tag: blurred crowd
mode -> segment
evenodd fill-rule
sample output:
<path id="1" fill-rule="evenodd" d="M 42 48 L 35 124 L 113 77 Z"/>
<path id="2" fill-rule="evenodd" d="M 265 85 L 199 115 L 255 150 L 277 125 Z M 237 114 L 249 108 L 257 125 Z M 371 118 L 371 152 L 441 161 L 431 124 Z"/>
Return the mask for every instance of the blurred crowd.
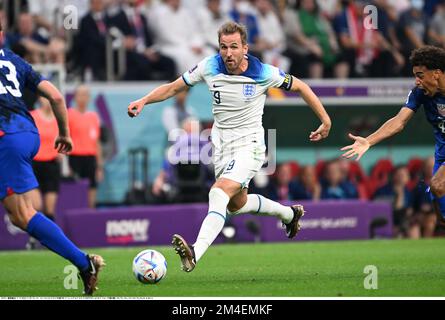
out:
<path id="1" fill-rule="evenodd" d="M 115 48 L 123 48 L 125 52 L 125 71 L 118 80 L 170 80 L 192 67 L 204 57 L 218 51 L 217 31 L 222 22 L 234 20 L 247 26 L 250 52 L 263 60 L 301 78 L 398 77 L 412 76 L 408 61 L 411 50 L 427 43 L 445 47 L 445 0 L 439 0 L 206 0 L 4 0 L 1 18 L 6 37 L 4 44 L 33 63 L 60 63 L 65 65 L 69 76 L 79 80 L 107 80 L 106 68 L 111 59 L 117 64 L 116 52 L 106 55 L 107 35 L 121 34 L 111 45 Z M 72 8 L 76 10 L 76 15 L 72 16 Z M 369 3 L 375 7 L 366 7 Z"/>
<path id="2" fill-rule="evenodd" d="M 262 169 L 252 180 L 249 185 L 249 193 L 260 194 L 274 201 L 326 201 L 357 200 L 390 202 L 393 210 L 393 231 L 395 237 L 413 238 L 430 237 L 440 234 L 443 230 L 436 226 L 436 217 L 427 191 L 433 174 L 434 157 L 423 159 L 414 157 L 405 164 L 395 165 L 391 159 L 379 159 L 368 172 L 361 167 L 360 162 L 339 158 L 328 160 L 320 160 L 314 165 L 303 165 L 295 161 L 277 164 L 275 170 L 273 163 L 266 162 Z M 214 180 L 214 172 L 211 161 L 206 162 L 207 156 L 211 158 L 211 150 L 203 130 L 208 127 L 200 123 L 195 116 L 195 109 L 188 101 L 188 91 L 184 91 L 174 99 L 171 105 L 163 110 L 163 123 L 168 142 L 165 158 L 160 171 L 150 187 L 150 203 L 161 203 L 206 202 L 209 190 Z"/>
<path id="3" fill-rule="evenodd" d="M 406 164 L 395 166 L 390 159 L 382 159 L 376 162 L 368 174 L 361 168 L 359 163 L 341 158 L 328 161 L 320 161 L 315 165 L 300 166 L 297 162 L 288 162 L 280 164 L 272 176 L 258 176 L 254 178 L 249 192 L 259 193 L 274 200 L 340 200 L 357 199 L 377 201 L 386 201 L 392 203 L 393 213 L 394 236 L 399 237 L 405 237 L 414 238 L 435 236 L 436 228 L 436 219 L 427 190 L 432 177 L 434 157 L 425 159 L 413 158 Z"/>
<path id="4" fill-rule="evenodd" d="M 406 164 L 396 165 L 389 159 L 382 159 L 376 162 L 368 174 L 363 170 L 358 162 L 341 158 L 324 161 L 319 161 L 314 165 L 300 165 L 294 161 L 279 164 L 272 175 L 267 175 L 265 171 L 258 174 L 254 177 L 249 186 L 249 193 L 260 194 L 275 201 L 298 200 L 318 201 L 365 200 L 390 202 L 393 209 L 393 231 L 395 237 L 410 238 L 431 237 L 441 232 L 436 225 L 436 217 L 427 191 L 432 177 L 434 158 L 430 157 L 425 159 L 413 158 Z M 155 201 L 166 203 L 205 201 L 213 178 L 211 168 L 201 164 L 174 165 L 165 161 L 163 168 L 154 182 L 152 188 Z"/>
<path id="5" fill-rule="evenodd" d="M 72 80 L 106 80 L 109 55 L 106 54 L 107 36 L 117 30 L 121 34 L 117 46 L 124 49 L 126 68 L 121 80 L 171 80 L 194 65 L 206 56 L 218 52 L 217 30 L 224 21 L 235 20 L 247 26 L 250 52 L 264 61 L 302 78 L 399 77 L 412 75 L 407 60 L 412 49 L 428 44 L 445 47 L 445 0 L 376 0 L 372 1 L 352 0 L 97 0 L 4 0 L 0 17 L 5 37 L 3 44 L 32 63 L 52 63 L 63 64 Z M 314 166 L 301 166 L 296 162 L 281 163 L 272 176 L 259 174 L 251 181 L 250 192 L 261 194 L 273 200 L 322 200 L 363 199 L 392 202 L 394 231 L 396 236 L 414 238 L 434 236 L 436 230 L 436 219 L 426 191 L 432 176 L 433 159 L 411 159 L 406 165 L 394 166 L 389 159 L 379 160 L 367 175 L 357 162 L 340 159 L 319 162 Z M 157 202 L 205 201 L 213 175 L 211 169 L 200 165 L 174 165 L 166 158 L 162 169 L 150 189 Z M 164 110 L 163 122 L 167 132 L 180 127 L 186 135 L 177 141 L 186 145 L 195 139 L 198 150 L 190 149 L 188 156 L 201 152 L 202 145 L 192 129 L 194 118 L 193 110 L 185 106 L 186 91 L 183 96 L 179 96 L 173 106 Z M 88 162 L 77 175 L 90 179 L 90 206 L 94 206 L 96 182 L 101 180 L 103 175 L 97 133 L 89 151 L 80 153 L 81 160 Z M 371 3 L 378 9 L 377 20 L 369 20 L 364 29 L 363 19 L 372 18 L 364 8 Z M 99 124 L 95 116 L 88 114 L 81 108 L 79 116 L 89 117 L 96 132 Z M 70 6 L 76 8 L 76 22 L 68 19 Z M 76 105 L 82 105 L 82 90 L 77 91 Z M 72 158 L 70 164 L 74 174 L 77 167 Z M 66 28 L 67 20 L 78 28 Z"/>

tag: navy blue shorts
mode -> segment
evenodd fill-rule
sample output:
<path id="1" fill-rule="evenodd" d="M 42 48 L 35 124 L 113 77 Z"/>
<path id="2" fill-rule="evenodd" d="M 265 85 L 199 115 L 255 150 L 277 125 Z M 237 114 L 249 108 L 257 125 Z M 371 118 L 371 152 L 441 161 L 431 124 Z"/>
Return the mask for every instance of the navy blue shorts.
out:
<path id="1" fill-rule="evenodd" d="M 18 133 L 7 133 L 0 137 L 0 200 L 2 200 L 8 195 L 15 193 L 21 194 L 36 188 L 38 187 L 38 183 L 33 171 L 32 164 L 32 160 L 38 151 L 40 146 L 40 138 L 37 133 L 29 132 L 20 132 Z"/>

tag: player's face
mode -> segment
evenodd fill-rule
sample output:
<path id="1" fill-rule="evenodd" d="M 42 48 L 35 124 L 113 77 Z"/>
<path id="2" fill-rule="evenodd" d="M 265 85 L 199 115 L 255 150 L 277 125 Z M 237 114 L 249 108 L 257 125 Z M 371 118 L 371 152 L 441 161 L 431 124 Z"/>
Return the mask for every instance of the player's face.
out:
<path id="1" fill-rule="evenodd" d="M 433 96 L 438 91 L 439 85 L 440 70 L 429 70 L 424 66 L 414 66 L 413 69 L 413 73 L 415 77 L 415 82 L 417 87 L 423 89 L 428 96 Z"/>
<path id="2" fill-rule="evenodd" d="M 247 54 L 248 49 L 247 44 L 242 44 L 241 36 L 238 32 L 233 34 L 221 35 L 220 40 L 220 54 L 223 60 L 228 71 L 231 72 L 237 71 L 244 59 L 245 54 Z"/>

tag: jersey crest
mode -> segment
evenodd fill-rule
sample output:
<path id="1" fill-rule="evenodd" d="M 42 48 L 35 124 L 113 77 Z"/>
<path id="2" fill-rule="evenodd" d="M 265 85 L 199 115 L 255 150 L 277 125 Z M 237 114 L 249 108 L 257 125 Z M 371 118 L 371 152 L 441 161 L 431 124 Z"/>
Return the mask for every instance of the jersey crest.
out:
<path id="1" fill-rule="evenodd" d="M 256 89 L 256 85 L 254 84 L 243 84 L 243 95 L 246 97 L 253 97 L 255 95 Z"/>
<path id="2" fill-rule="evenodd" d="M 437 104 L 437 108 L 438 112 L 440 115 L 445 117 L 445 104 Z"/>

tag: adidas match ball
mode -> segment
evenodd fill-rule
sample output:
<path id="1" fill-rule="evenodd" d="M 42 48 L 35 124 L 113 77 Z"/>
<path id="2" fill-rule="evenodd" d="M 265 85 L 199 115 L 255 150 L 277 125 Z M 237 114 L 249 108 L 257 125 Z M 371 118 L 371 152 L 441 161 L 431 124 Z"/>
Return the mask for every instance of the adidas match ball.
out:
<path id="1" fill-rule="evenodd" d="M 133 273 L 138 281 L 144 284 L 153 284 L 157 283 L 164 278 L 167 272 L 167 263 L 164 257 L 159 251 L 147 249 L 137 254 L 133 261 Z"/>

